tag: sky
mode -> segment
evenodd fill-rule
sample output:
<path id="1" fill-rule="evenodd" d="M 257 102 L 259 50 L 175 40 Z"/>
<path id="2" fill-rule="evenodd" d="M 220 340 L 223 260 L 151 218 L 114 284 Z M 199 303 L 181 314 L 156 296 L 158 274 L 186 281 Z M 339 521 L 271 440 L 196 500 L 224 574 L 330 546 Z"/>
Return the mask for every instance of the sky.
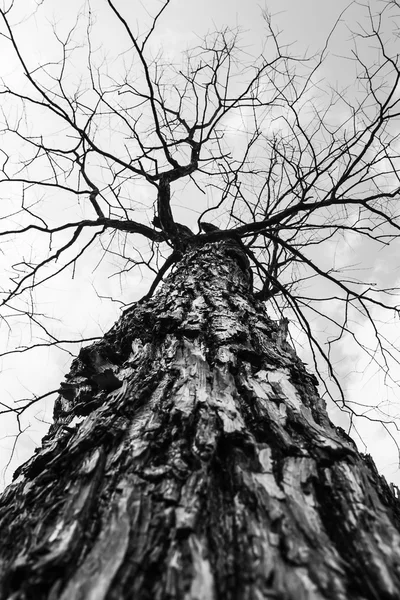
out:
<path id="1" fill-rule="evenodd" d="M 363 18 L 363 11 L 359 4 L 338 0 L 334 3 L 327 0 L 271 0 L 263 4 L 250 0 L 172 0 L 160 23 L 150 47 L 155 56 L 161 48 L 166 59 L 176 61 L 185 49 L 197 43 L 204 34 L 226 26 L 230 28 L 239 27 L 243 30 L 242 42 L 249 54 L 259 52 L 264 38 L 265 24 L 261 16 L 263 10 L 267 11 L 281 40 L 296 55 L 312 54 L 320 50 L 337 19 L 342 20 L 331 39 L 330 52 L 321 72 L 334 86 L 352 86 L 354 75 L 348 60 L 342 57 L 351 49 L 351 31 Z M 101 259 L 94 250 L 77 268 L 73 279 L 69 273 L 53 282 L 47 283 L 36 299 L 41 310 L 54 319 L 53 324 L 62 338 L 99 336 L 109 329 L 119 316 L 122 302 L 134 302 L 146 293 L 151 281 L 147 272 L 130 272 L 120 279 L 115 273 L 115 262 L 112 256 Z M 1 362 L 0 386 L 2 400 L 6 403 L 55 390 L 69 369 L 72 353 L 54 348 L 43 347 L 33 352 L 6 355 Z M 15 19 L 22 51 L 33 62 L 48 59 L 58 49 L 53 39 L 53 23 L 59 32 L 67 32 L 84 3 L 79 0 L 71 0 L 67 3 L 60 0 L 15 0 Z M 397 383 L 387 387 L 384 380 L 348 342 L 344 342 L 337 347 L 335 359 L 350 398 L 366 405 L 381 404 L 395 418 L 399 409 Z M 29 458 L 50 424 L 53 398 L 49 397 L 27 413 L 22 422 L 24 433 L 18 439 L 15 447 L 15 419 L 11 416 L 0 415 L 0 484 L 8 482 L 17 466 Z M 331 245 L 327 261 L 333 259 L 338 263 L 359 264 L 367 257 L 371 266 L 367 276 L 392 284 L 399 279 L 397 247 L 377 253 L 375 246 L 348 239 Z M 376 460 L 379 470 L 390 480 L 400 485 L 397 449 L 389 434 L 371 422 L 357 420 L 357 430 L 352 432 L 361 450 L 370 452 Z M 104 0 L 92 0 L 91 10 L 96 22 L 97 40 L 100 50 L 108 60 L 118 55 L 124 37 L 120 25 L 111 19 Z M 116 5 L 141 32 L 149 21 L 148 12 L 152 13 L 160 3 L 119 0 Z M 13 319 L 11 331 L 3 321 L 0 325 L 0 348 L 20 348 L 28 342 L 31 331 L 24 322 Z M 21 254 L 26 261 L 41 243 L 31 236 L 22 246 L 18 239 L 11 240 L 0 255 L 0 269 L 7 270 Z M 61 210 L 67 219 L 76 212 L 86 216 L 86 209 L 61 194 L 46 200 L 45 211 L 57 218 Z M 200 211 L 197 200 L 188 204 L 183 189 L 182 198 L 175 201 L 177 218 L 193 228 Z M 0 42 L 3 75 L 22 85 L 15 58 L 3 38 Z M 12 211 L 14 189 L 8 188 L 9 199 L 0 189 L 1 200 L 0 218 Z M 329 404 L 331 418 L 346 429 L 347 420 L 337 408 Z M 381 328 L 387 336 L 397 339 L 396 323 Z M 52 129 L 54 122 L 43 123 L 39 118 L 31 127 Z M 145 203 L 147 190 L 135 191 Z M 360 336 L 366 335 L 361 321 L 357 330 Z M 41 12 L 26 20 L 38 5 Z M 116 137 L 110 133 L 109 144 L 116 143 Z M 305 351 L 303 358 L 310 365 L 310 356 Z M 371 3 L 372 11 L 380 4 L 375 0 Z"/>

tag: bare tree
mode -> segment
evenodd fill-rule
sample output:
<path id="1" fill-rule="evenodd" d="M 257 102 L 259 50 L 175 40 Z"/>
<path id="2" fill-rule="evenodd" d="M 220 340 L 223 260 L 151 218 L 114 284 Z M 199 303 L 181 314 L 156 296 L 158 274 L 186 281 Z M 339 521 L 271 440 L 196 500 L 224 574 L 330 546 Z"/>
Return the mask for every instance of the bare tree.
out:
<path id="1" fill-rule="evenodd" d="M 122 277 L 135 268 L 155 274 L 146 296 L 126 308 L 116 325 L 95 343 L 81 350 L 63 384 L 45 395 L 57 394 L 53 424 L 35 456 L 17 471 L 15 481 L 0 499 L 0 520 L 2 528 L 0 586 L 4 598 L 294 598 L 397 598 L 399 586 L 399 502 L 368 457 L 362 457 L 347 434 L 330 423 L 314 375 L 309 374 L 292 349 L 303 333 L 309 344 L 323 393 L 352 414 L 361 414 L 364 406 L 347 402 L 335 366 L 335 346 L 344 340 L 360 345 L 390 381 L 399 360 L 398 349 L 379 324 L 383 314 L 398 318 L 396 284 L 382 288 L 335 263 L 332 249 L 338 240 L 363 240 L 374 248 L 397 244 L 399 228 L 399 63 L 388 34 L 397 37 L 398 2 L 384 2 L 378 15 L 365 8 L 368 23 L 353 34 L 356 82 L 351 91 L 328 87 L 319 76 L 330 42 L 317 57 L 299 59 L 282 46 L 268 14 L 264 12 L 266 31 L 260 55 L 251 57 L 241 45 L 241 31 L 223 30 L 210 33 L 176 63 L 154 50 L 153 35 L 170 2 L 165 0 L 146 31 L 139 35 L 116 1 L 107 0 L 109 14 L 129 43 L 119 63 L 108 64 L 96 50 L 96 22 L 88 6 L 78 15 L 75 26 L 64 35 L 54 30 L 58 50 L 52 60 L 37 64 L 21 51 L 14 1 L 2 10 L 3 37 L 14 52 L 22 79 L 4 78 L 2 83 L 3 139 L 0 189 L 19 205 L 4 217 L 0 240 L 6 252 L 13 241 L 33 247 L 29 258 L 24 254 L 11 266 L 10 284 L 1 291 L 4 324 L 27 318 L 42 344 L 69 347 L 82 339 L 60 339 L 35 305 L 35 291 L 78 265 L 89 252 L 113 258 Z M 182 223 L 180 205 L 200 207 L 196 226 Z M 1 402 L 3 412 L 21 416 L 39 397 L 14 405 Z M 57 211 L 57 197 L 74 199 L 73 210 Z M 326 346 L 313 328 L 314 317 L 327 328 Z M 359 331 L 359 323 L 372 331 L 374 342 L 369 346 Z M 392 417 L 374 414 L 388 429 Z"/>

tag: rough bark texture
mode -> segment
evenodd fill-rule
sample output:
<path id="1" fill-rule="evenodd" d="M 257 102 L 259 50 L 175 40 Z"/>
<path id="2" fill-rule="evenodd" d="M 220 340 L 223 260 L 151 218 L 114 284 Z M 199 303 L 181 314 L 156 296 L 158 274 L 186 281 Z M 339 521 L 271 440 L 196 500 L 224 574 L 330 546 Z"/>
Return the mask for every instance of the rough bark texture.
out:
<path id="1" fill-rule="evenodd" d="M 34 457 L 20 468 L 15 481 L 0 499 L 0 599 L 99 600 L 152 599 L 213 600 L 400 599 L 400 505 L 383 478 L 379 477 L 371 460 L 361 457 L 350 438 L 330 423 L 313 379 L 285 340 L 285 324 L 273 324 L 250 292 L 246 260 L 236 243 L 227 241 L 190 250 L 156 296 L 127 312 L 102 341 L 83 350 L 73 364 L 55 407 L 55 422 Z"/>

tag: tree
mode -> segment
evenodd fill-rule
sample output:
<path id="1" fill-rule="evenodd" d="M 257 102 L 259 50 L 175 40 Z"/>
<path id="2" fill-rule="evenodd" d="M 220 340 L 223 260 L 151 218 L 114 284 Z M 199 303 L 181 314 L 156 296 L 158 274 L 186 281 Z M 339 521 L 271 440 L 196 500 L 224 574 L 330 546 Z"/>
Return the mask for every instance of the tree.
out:
<path id="1" fill-rule="evenodd" d="M 388 372 L 398 355 L 376 320 L 376 310 L 398 313 L 391 299 L 397 288 L 381 289 L 341 273 L 322 256 L 333 237 L 356 236 L 386 246 L 398 237 L 398 60 L 386 38 L 390 23 L 396 33 L 397 2 L 384 3 L 378 15 L 369 14 L 369 28 L 354 38 L 358 88 L 352 92 L 331 91 L 327 105 L 317 76 L 327 50 L 313 60 L 293 58 L 280 44 L 267 13 L 265 45 L 257 60 L 241 50 L 239 32 L 225 30 L 208 35 L 178 66 L 152 52 L 151 39 L 170 2 L 164 2 L 141 37 L 115 2 L 106 0 L 111 15 L 129 40 L 129 52 L 120 54 L 131 70 L 110 72 L 96 58 L 95 24 L 88 10 L 85 44 L 88 79 L 77 80 L 75 67 L 82 62 L 82 45 L 77 42 L 84 12 L 67 36 L 56 35 L 63 57 L 31 67 L 12 26 L 15 4 L 1 10 L 5 38 L 14 51 L 26 82 L 3 82 L 5 138 L 21 140 L 17 154 L 13 141 L 4 155 L 1 185 L 22 196 L 18 227 L 7 227 L 0 235 L 5 240 L 34 233 L 50 240 L 45 257 L 24 259 L 14 265 L 13 288 L 3 292 L 3 307 L 25 316 L 50 337 L 46 343 L 59 343 L 39 313 L 23 302 L 47 281 L 79 263 L 84 253 L 96 244 L 124 261 L 122 269 L 145 266 L 157 272 L 147 295 L 125 311 L 112 329 L 96 342 L 82 349 L 57 392 L 53 423 L 35 455 L 21 467 L 0 500 L 0 598 L 194 598 L 370 599 L 399 597 L 399 502 L 394 492 L 378 474 L 371 458 L 362 456 L 349 436 L 330 422 L 314 376 L 309 374 L 293 349 L 296 324 L 306 332 L 319 374 L 324 359 L 334 386 L 324 376 L 321 383 L 334 398 L 341 389 L 330 353 L 335 341 L 358 335 L 353 322 L 357 313 L 374 331 L 377 347 L 363 349 Z M 209 205 L 199 214 L 199 233 L 178 221 L 172 198 L 189 183 L 202 194 L 207 188 Z M 82 199 L 82 217 L 69 220 L 62 214 L 48 214 L 47 195 L 55 192 Z M 331 323 L 328 353 L 311 327 L 311 310 Z M 141 182 L 146 186 L 148 205 L 140 215 L 132 190 Z M 227 132 L 237 118 L 247 143 L 229 144 Z M 362 42 L 375 43 L 378 63 L 364 63 Z M 326 288 L 310 297 L 306 288 L 314 277 L 325 283 Z M 20 416 L 30 403 L 16 407 L 2 406 Z M 346 116 L 337 125 L 338 106 Z M 140 236 L 149 243 L 145 250 L 136 239 Z M 105 124 L 113 137 L 104 138 Z M 41 115 L 37 132 L 34 116 Z"/>

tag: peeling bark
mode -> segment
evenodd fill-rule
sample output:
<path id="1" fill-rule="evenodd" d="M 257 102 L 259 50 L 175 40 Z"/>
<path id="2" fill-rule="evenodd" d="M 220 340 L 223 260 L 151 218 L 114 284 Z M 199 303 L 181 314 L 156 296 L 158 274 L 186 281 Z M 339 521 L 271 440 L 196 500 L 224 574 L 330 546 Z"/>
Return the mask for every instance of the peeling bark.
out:
<path id="1" fill-rule="evenodd" d="M 400 504 L 383 478 L 379 476 L 371 459 L 360 455 L 351 439 L 329 421 L 323 400 L 319 398 L 314 379 L 285 340 L 285 323 L 274 324 L 251 293 L 245 257 L 234 241 L 224 241 L 189 250 L 156 296 L 130 309 L 101 341 L 81 351 L 64 382 L 54 411 L 54 423 L 34 457 L 18 470 L 15 481 L 0 497 L 0 598 L 10 600 L 158 600 L 262 600 L 387 600 L 400 598 Z"/>

